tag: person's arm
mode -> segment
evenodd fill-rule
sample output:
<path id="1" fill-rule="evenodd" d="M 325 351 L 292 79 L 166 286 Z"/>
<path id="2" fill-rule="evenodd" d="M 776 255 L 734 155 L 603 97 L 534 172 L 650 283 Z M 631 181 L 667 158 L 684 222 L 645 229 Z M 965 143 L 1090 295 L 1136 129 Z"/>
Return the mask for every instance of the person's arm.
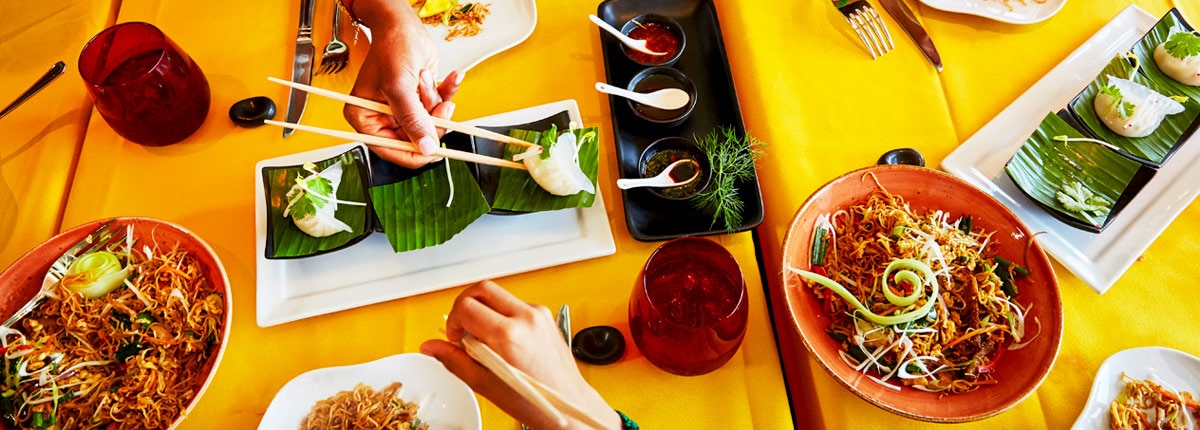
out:
<path id="1" fill-rule="evenodd" d="M 440 86 L 434 82 L 438 69 L 436 48 L 419 18 L 406 2 L 391 0 L 342 0 L 354 19 L 372 30 L 371 47 L 357 77 L 351 95 L 386 103 L 393 109 L 391 115 L 349 105 L 344 107 L 344 117 L 358 132 L 413 142 L 420 148 L 421 153 L 382 148 L 371 148 L 381 157 L 405 167 L 416 168 L 437 159 L 428 155 L 439 146 L 439 134 L 433 125 L 431 114 L 448 119 L 455 109 L 452 100 L 463 77 L 463 73 L 452 72 Z"/>
<path id="2" fill-rule="evenodd" d="M 491 281 L 484 281 L 464 290 L 456 300 L 447 319 L 446 330 L 448 341 L 430 340 L 421 345 L 420 351 L 437 359 L 473 389 L 521 422 L 537 429 L 558 429 L 554 422 L 455 344 L 468 332 L 494 350 L 510 364 L 548 386 L 592 416 L 608 424 L 607 428 L 622 429 L 622 419 L 618 414 L 582 376 L 555 323 L 549 308 L 525 303 Z M 572 419 L 567 428 L 589 428 L 584 424 Z"/>

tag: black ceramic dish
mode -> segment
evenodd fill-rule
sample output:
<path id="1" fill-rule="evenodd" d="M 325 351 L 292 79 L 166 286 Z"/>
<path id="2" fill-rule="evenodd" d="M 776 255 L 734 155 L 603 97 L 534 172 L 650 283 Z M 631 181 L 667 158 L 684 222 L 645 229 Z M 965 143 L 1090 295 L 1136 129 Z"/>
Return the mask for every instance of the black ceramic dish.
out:
<path id="1" fill-rule="evenodd" d="M 597 16 L 615 26 L 621 26 L 630 19 L 643 14 L 657 14 L 674 19 L 687 36 L 688 46 L 673 67 L 690 77 L 697 89 L 696 105 L 691 115 L 675 128 L 669 128 L 647 122 L 636 116 L 624 98 L 609 96 L 620 178 L 639 178 L 638 164 L 642 151 L 653 141 L 667 136 L 703 137 L 721 126 L 732 128 L 739 136 L 746 133 L 725 51 L 723 37 L 712 0 L 608 0 L 599 4 Z M 714 223 L 712 214 L 694 209 L 688 202 L 659 199 L 644 188 L 622 191 L 628 231 L 635 239 L 643 241 L 659 241 L 687 235 L 701 235 L 726 233 L 721 223 Z M 600 35 L 608 83 L 619 85 L 628 82 L 646 67 L 629 59 L 622 50 L 622 44 L 614 37 L 597 29 Z M 734 231 L 750 230 L 760 224 L 763 218 L 763 205 L 758 179 L 737 183 L 738 193 L 744 203 L 743 222 Z"/>
<path id="2" fill-rule="evenodd" d="M 674 188 L 692 187 L 690 192 L 683 194 L 673 192 L 669 189 L 651 187 L 643 188 L 658 197 L 669 200 L 687 200 L 705 189 L 711 180 L 711 167 L 705 152 L 689 140 L 678 137 L 667 137 L 654 142 L 643 152 L 639 160 L 639 171 L 642 178 L 649 178 L 658 175 L 666 165 L 683 158 L 695 160 L 699 166 L 699 176 L 690 183 L 684 186 Z M 671 159 L 659 160 L 657 168 L 652 168 L 651 161 L 657 157 L 667 156 Z"/>
<path id="3" fill-rule="evenodd" d="M 668 67 L 651 67 L 640 72 L 631 79 L 626 89 L 638 93 L 649 93 L 660 90 L 672 88 L 683 90 L 689 95 L 688 103 L 681 108 L 669 110 L 657 108 L 627 99 L 626 102 L 630 109 L 640 118 L 651 123 L 660 124 L 665 127 L 674 127 L 684 122 L 690 115 L 695 108 L 697 91 L 693 82 L 685 75 L 676 69 Z"/>
<path id="4" fill-rule="evenodd" d="M 1006 178 L 1023 194 L 1061 222 L 1078 229 L 1092 233 L 1100 233 L 1113 221 L 1137 194 L 1156 174 L 1157 170 L 1150 166 L 1136 161 L 1126 155 L 1092 143 L 1073 143 L 1076 147 L 1072 148 L 1060 142 L 1053 142 L 1051 136 L 1064 135 L 1080 137 L 1083 127 L 1071 113 L 1062 110 L 1053 116 L 1063 121 L 1058 125 L 1052 125 L 1055 118 L 1048 117 L 1005 165 Z M 1056 189 L 1048 189 L 1038 183 L 1047 182 L 1058 184 L 1074 181 L 1087 182 L 1079 176 L 1093 177 L 1102 176 L 1108 177 L 1117 176 L 1117 172 L 1124 172 L 1124 187 L 1116 192 L 1109 192 L 1107 197 L 1115 198 L 1108 214 L 1088 222 L 1060 208 Z M 1073 169 L 1056 168 L 1052 165 L 1060 164 L 1065 160 Z M 1055 154 L 1052 159 L 1038 159 L 1048 154 Z M 1038 148 L 1054 147 L 1053 151 Z"/>
<path id="5" fill-rule="evenodd" d="M 342 217 L 340 206 L 338 218 L 352 227 L 356 233 L 339 232 L 335 235 L 347 235 L 344 243 L 335 247 L 324 249 L 314 249 L 306 245 L 301 252 L 276 250 L 275 238 L 277 233 L 284 234 L 280 229 L 295 230 L 297 235 L 303 235 L 290 219 L 283 216 L 284 207 L 288 203 L 284 194 L 289 187 L 283 186 L 301 170 L 302 165 L 264 167 L 261 172 L 265 193 L 267 212 L 267 230 L 264 257 L 268 259 L 289 259 L 309 257 L 336 251 L 354 245 L 367 237 L 374 231 L 382 231 L 371 207 L 370 196 L 366 191 L 372 176 L 365 149 L 356 147 L 333 158 L 313 162 L 322 170 L 335 160 L 348 155 L 353 161 L 353 166 L 344 165 L 343 181 L 338 190 L 338 198 L 345 198 L 344 191 L 351 187 L 358 187 L 362 192 L 366 206 L 357 208 L 345 206 L 350 209 L 365 211 L 362 223 L 356 223 Z M 358 184 L 345 182 L 347 177 L 358 177 Z M 349 172 L 344 169 L 355 169 L 356 175 L 346 176 Z"/>
<path id="6" fill-rule="evenodd" d="M 670 66 L 676 63 L 686 48 L 687 36 L 677 21 L 669 17 L 655 14 L 645 14 L 628 19 L 621 28 L 621 32 L 627 36 L 640 27 L 651 26 L 656 26 L 660 29 L 664 29 L 674 36 L 676 47 L 674 51 L 657 57 L 634 50 L 623 44 L 620 47 L 628 59 L 644 66 Z M 648 44 L 647 48 L 652 51 L 662 52 Z"/>
<path id="7" fill-rule="evenodd" d="M 481 154 L 488 157 L 501 158 L 503 151 L 503 145 L 491 140 L 455 132 L 449 132 L 441 140 L 448 148 Z M 415 170 L 405 169 L 383 160 L 372 152 L 370 156 L 370 164 L 372 171 L 372 186 L 387 185 L 407 179 L 435 166 L 430 166 Z M 568 129 L 571 118 L 566 110 L 552 116 L 528 123 L 506 126 L 481 126 L 480 128 L 506 135 L 511 129 L 528 130 L 545 130 L 556 124 L 560 131 Z M 500 167 L 468 163 L 489 205 L 494 203 L 497 188 L 499 183 Z M 489 214 L 500 215 L 510 215 L 523 213 L 494 208 Z"/>
<path id="8" fill-rule="evenodd" d="M 1161 168 L 1200 127 L 1200 107 L 1193 99 L 1183 104 L 1185 108 L 1183 112 L 1168 116 L 1149 137 L 1130 138 L 1119 135 L 1108 128 L 1097 116 L 1093 104 L 1102 82 L 1108 82 L 1103 78 L 1107 68 L 1069 103 L 1068 108 L 1074 122 L 1083 126 L 1078 128 L 1088 137 L 1103 140 L 1121 148 L 1120 154 L 1155 168 Z M 1161 72 L 1153 57 L 1153 48 L 1171 32 L 1190 32 L 1194 30 L 1176 9 L 1171 9 L 1134 46 L 1131 50 L 1138 58 L 1137 62 L 1141 64 L 1133 80 L 1138 84 L 1147 85 L 1165 95 L 1196 98 L 1200 89 L 1181 84 Z M 1129 68 L 1135 66 L 1126 59 Z"/>

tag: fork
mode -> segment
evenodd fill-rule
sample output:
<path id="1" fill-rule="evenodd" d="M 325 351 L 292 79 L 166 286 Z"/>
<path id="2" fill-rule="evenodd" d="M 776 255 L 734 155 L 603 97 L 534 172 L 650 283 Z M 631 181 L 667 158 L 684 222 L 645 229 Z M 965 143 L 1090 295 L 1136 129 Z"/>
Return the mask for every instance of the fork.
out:
<path id="1" fill-rule="evenodd" d="M 322 56 L 320 68 L 317 73 L 320 74 L 334 74 L 339 72 L 347 65 L 349 58 L 349 50 L 347 45 L 338 38 L 341 11 L 335 1 L 335 8 L 332 27 L 332 34 L 330 42 L 325 47 Z"/>
<path id="2" fill-rule="evenodd" d="M 867 48 L 873 60 L 891 51 L 894 47 L 893 41 L 885 24 L 875 9 L 865 0 L 833 0 L 835 5 L 852 27 Z"/>
<path id="3" fill-rule="evenodd" d="M 94 250 L 101 250 L 126 240 L 129 236 L 131 227 L 115 226 L 116 218 L 102 225 L 94 231 L 90 233 L 62 254 L 50 267 L 45 274 L 41 288 L 38 293 L 1 325 L 6 328 L 10 328 L 34 309 L 45 299 L 54 296 L 52 292 L 55 287 L 64 276 L 72 264 L 80 257 Z"/>

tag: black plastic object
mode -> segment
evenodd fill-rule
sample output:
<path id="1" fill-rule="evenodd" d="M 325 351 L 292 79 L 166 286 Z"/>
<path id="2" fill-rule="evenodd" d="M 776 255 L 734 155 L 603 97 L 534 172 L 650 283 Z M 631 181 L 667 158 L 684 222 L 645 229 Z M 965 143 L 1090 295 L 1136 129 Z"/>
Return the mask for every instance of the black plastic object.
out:
<path id="1" fill-rule="evenodd" d="M 623 356 L 626 346 L 623 334 L 616 328 L 609 326 L 593 326 L 581 330 L 572 339 L 572 353 L 579 360 L 589 364 L 598 365 L 604 365 L 616 362 Z"/>
<path id="2" fill-rule="evenodd" d="M 258 96 L 239 101 L 232 105 L 229 111 L 230 118 L 236 125 L 246 128 L 253 128 L 263 125 L 265 120 L 274 118 L 277 110 L 276 105 L 271 98 L 263 96 Z"/>
<path id="3" fill-rule="evenodd" d="M 619 174 L 620 178 L 639 178 L 639 159 L 644 149 L 652 142 L 664 137 L 702 138 L 720 127 L 729 127 L 740 136 L 745 135 L 745 128 L 728 63 L 722 34 L 712 0 L 606 0 L 599 5 L 597 16 L 616 27 L 622 26 L 630 19 L 642 14 L 656 14 L 674 19 L 686 34 L 687 46 L 673 67 L 690 78 L 697 90 L 695 107 L 690 116 L 680 124 L 670 128 L 648 122 L 636 116 L 625 99 L 617 96 L 609 96 Z M 713 223 L 713 214 L 693 208 L 690 201 L 670 201 L 659 198 L 644 187 L 622 191 L 627 227 L 632 237 L 641 241 L 660 241 L 688 235 L 725 234 L 723 223 Z M 629 59 L 622 50 L 622 45 L 614 36 L 597 29 L 605 62 L 606 78 L 610 85 L 624 87 L 646 67 Z M 746 231 L 759 225 L 763 218 L 763 204 L 758 182 L 757 178 L 737 183 L 738 194 L 744 203 L 743 221 L 734 231 Z"/>
<path id="4" fill-rule="evenodd" d="M 902 164 L 925 167 L 925 159 L 921 153 L 917 150 L 912 148 L 899 148 L 888 151 L 881 155 L 877 162 L 878 165 L 891 164 Z"/>

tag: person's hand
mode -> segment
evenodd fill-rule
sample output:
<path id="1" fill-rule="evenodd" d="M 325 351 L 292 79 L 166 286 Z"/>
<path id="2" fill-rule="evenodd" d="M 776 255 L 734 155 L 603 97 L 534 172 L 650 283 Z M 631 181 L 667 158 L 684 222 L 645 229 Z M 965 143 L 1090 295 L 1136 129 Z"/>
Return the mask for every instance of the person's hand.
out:
<path id="1" fill-rule="evenodd" d="M 612 407 L 584 380 L 555 323 L 549 309 L 523 302 L 491 281 L 483 281 L 464 290 L 457 298 L 447 319 L 446 334 L 449 341 L 430 340 L 421 345 L 420 351 L 441 361 L 446 368 L 468 384 L 474 390 L 523 423 L 535 429 L 550 429 L 559 428 L 551 417 L 545 415 L 530 402 L 523 398 L 491 372 L 473 359 L 457 344 L 467 332 L 494 350 L 510 364 L 551 388 L 592 416 L 610 424 L 609 428 L 621 428 L 621 420 Z M 569 428 L 587 428 L 583 423 L 569 419 Z"/>
<path id="2" fill-rule="evenodd" d="M 439 158 L 429 156 L 439 145 L 439 131 L 435 129 L 431 115 L 449 119 L 454 109 L 453 98 L 464 75 L 457 71 L 451 72 L 439 86 L 433 81 L 438 70 L 436 48 L 422 24 L 410 7 L 401 2 L 370 0 L 358 0 L 354 5 L 356 13 L 372 31 L 372 45 L 355 81 L 351 94 L 358 97 L 386 103 L 392 108 L 391 115 L 349 105 L 344 107 L 344 115 L 351 126 L 361 133 L 411 142 L 419 147 L 420 153 L 377 147 L 372 148 L 380 157 L 404 167 L 416 168 Z"/>

